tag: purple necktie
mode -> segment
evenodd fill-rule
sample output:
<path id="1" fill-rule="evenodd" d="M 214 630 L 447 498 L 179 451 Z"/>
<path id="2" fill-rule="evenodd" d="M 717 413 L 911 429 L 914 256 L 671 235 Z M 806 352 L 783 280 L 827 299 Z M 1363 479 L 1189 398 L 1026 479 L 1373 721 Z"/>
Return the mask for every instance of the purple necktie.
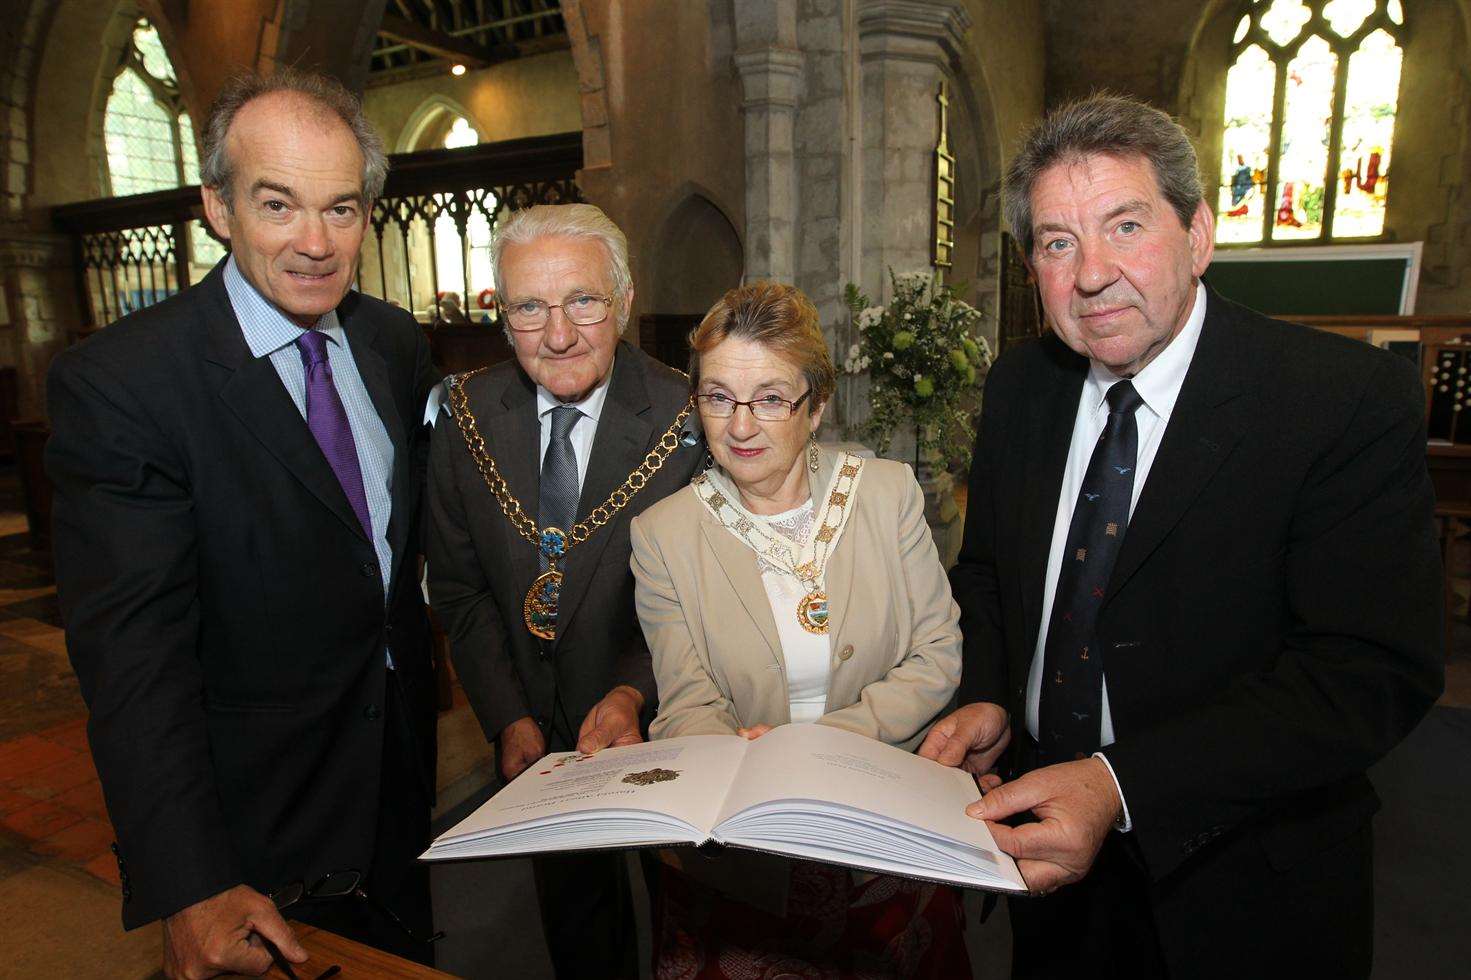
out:
<path id="1" fill-rule="evenodd" d="M 315 328 L 303 332 L 296 342 L 301 354 L 306 377 L 306 411 L 308 425 L 367 535 L 372 539 L 372 525 L 364 488 L 358 456 L 346 412 L 335 387 L 326 349 L 327 337 Z"/>

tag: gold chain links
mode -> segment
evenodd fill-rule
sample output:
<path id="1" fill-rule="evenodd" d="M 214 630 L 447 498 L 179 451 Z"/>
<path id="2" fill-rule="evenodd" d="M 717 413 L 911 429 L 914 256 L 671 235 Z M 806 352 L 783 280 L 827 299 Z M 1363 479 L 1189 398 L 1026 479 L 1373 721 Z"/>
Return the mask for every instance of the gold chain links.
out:
<path id="1" fill-rule="evenodd" d="M 539 529 L 535 521 L 526 514 L 520 502 L 509 492 L 508 485 L 487 449 L 476 420 L 469 408 L 464 382 L 489 368 L 483 367 L 450 378 L 448 382 L 451 409 L 471 456 L 488 488 L 517 532 L 535 546 L 540 547 Z M 643 488 L 680 445 L 679 431 L 693 410 L 693 396 L 637 468 L 600 504 L 568 531 L 569 545 L 582 543 L 598 528 L 608 523 Z"/>

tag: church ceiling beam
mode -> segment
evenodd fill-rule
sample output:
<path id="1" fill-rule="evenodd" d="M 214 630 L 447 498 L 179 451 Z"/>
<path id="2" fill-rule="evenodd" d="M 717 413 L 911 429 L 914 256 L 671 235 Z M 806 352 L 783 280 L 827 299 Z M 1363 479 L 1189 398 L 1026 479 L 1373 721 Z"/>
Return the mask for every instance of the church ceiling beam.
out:
<path id="1" fill-rule="evenodd" d="M 378 33 L 383 37 L 431 55 L 464 64 L 470 68 L 482 68 L 506 57 L 503 53 L 484 47 L 465 37 L 427 27 L 391 13 L 385 13 Z"/>

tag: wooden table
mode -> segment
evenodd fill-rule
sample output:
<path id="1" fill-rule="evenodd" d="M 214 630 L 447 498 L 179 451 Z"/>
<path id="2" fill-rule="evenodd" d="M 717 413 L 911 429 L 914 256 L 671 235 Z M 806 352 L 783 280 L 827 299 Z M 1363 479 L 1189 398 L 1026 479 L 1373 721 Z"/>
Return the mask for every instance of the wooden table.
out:
<path id="1" fill-rule="evenodd" d="M 299 980 L 312 980 L 333 965 L 340 965 L 341 971 L 334 976 L 334 980 L 366 980 L 370 978 L 402 978 L 406 980 L 427 980 L 431 978 L 453 978 L 452 975 L 405 960 L 323 930 L 297 922 L 291 922 L 292 927 L 310 957 L 306 963 L 292 966 Z M 264 975 L 273 980 L 281 980 L 286 975 L 274 966 Z"/>

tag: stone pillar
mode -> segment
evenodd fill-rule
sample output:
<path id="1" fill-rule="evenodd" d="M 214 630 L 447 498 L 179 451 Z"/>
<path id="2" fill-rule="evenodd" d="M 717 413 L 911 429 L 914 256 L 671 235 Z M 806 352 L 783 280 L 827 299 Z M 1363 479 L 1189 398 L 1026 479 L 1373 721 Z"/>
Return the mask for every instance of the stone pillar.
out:
<path id="1" fill-rule="evenodd" d="M 803 57 L 798 45 L 796 0 L 773 0 L 765 3 L 735 4 L 735 65 L 742 87 L 746 191 L 745 263 L 746 279 L 770 278 L 789 283 L 796 282 L 796 246 L 797 190 L 794 128 L 802 89 Z"/>
<path id="2" fill-rule="evenodd" d="M 934 190 L 933 186 L 934 150 L 938 137 L 939 114 L 936 99 L 940 82 L 956 75 L 971 17 L 959 3 L 928 0 L 859 0 L 857 13 L 861 80 L 863 230 L 861 236 L 861 286 L 876 303 L 891 299 L 889 270 L 899 273 L 930 269 Z M 949 565 L 957 551 L 961 523 L 948 474 L 934 472 L 924 464 L 917 475 L 925 492 L 926 515 L 943 561 Z M 887 455 L 906 462 L 915 460 L 914 432 L 901 427 L 895 433 Z"/>
<path id="3" fill-rule="evenodd" d="M 935 99 L 939 84 L 958 64 L 970 18 L 960 3 L 909 0 L 859 0 L 858 21 L 862 82 L 864 229 L 862 239 L 862 285 L 876 301 L 889 298 L 888 269 L 901 273 L 929 268 L 933 202 L 933 151 L 938 135 L 938 109 Z"/>
<path id="4" fill-rule="evenodd" d="M 12 232 L 0 233 L 0 283 L 9 324 L 0 325 L 0 336 L 3 340 L 0 363 L 16 367 L 18 394 L 18 415 L 22 418 L 39 418 L 45 415 L 44 377 L 51 360 L 68 343 L 68 330 L 80 324 L 71 240 L 66 236 L 42 233 Z"/>
<path id="5" fill-rule="evenodd" d="M 794 151 L 794 126 L 804 58 L 798 50 L 771 46 L 756 50 L 738 52 L 734 59 L 742 83 L 745 138 L 746 207 L 746 273 L 748 279 L 768 278 L 790 283 L 795 281 L 796 169 Z"/>

